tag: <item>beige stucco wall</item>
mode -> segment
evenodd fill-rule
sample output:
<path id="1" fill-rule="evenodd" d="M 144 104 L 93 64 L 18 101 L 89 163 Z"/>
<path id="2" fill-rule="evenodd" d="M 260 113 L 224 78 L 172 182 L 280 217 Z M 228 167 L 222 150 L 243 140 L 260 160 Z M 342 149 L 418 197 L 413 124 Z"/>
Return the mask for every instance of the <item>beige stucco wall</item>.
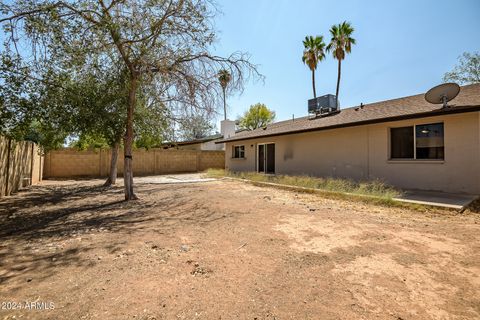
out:
<path id="1" fill-rule="evenodd" d="M 256 171 L 256 147 L 258 143 L 276 143 L 276 152 L 275 156 L 276 174 L 303 174 L 319 176 L 345 178 L 360 180 L 380 179 L 388 183 L 402 188 L 447 191 L 480 194 L 480 112 L 447 115 L 346 128 L 327 130 L 314 132 L 257 139 L 228 143 L 226 149 L 226 168 L 235 171 Z M 444 122 L 445 138 L 445 161 L 410 160 L 389 161 L 389 128 L 431 123 Z M 245 159 L 231 159 L 232 145 L 245 145 Z"/>
<path id="2" fill-rule="evenodd" d="M 215 142 L 219 140 L 210 140 L 212 141 L 208 141 L 201 144 L 201 150 L 216 150 L 221 151 L 219 150 L 224 150 L 224 144 L 216 144 Z"/>

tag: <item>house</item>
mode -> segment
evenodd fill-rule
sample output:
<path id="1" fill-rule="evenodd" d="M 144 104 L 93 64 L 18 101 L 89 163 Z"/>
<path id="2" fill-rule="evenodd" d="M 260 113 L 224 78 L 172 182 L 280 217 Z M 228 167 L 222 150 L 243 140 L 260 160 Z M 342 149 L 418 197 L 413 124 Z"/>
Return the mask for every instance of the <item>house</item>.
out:
<path id="1" fill-rule="evenodd" d="M 242 132 L 239 130 L 236 131 L 236 126 L 235 121 L 229 120 L 222 120 L 221 123 L 221 132 L 216 134 L 201 138 L 192 140 L 176 142 L 168 143 L 164 144 L 162 148 L 168 149 L 172 148 L 186 150 L 225 150 L 225 145 L 216 143 L 224 138 L 228 138 L 232 136 L 236 133 Z"/>
<path id="2" fill-rule="evenodd" d="M 432 190 L 457 193 L 480 194 L 480 83 L 461 87 L 460 94 L 445 107 L 428 103 L 422 94 L 343 109 L 338 112 L 319 117 L 306 117 L 279 122 L 254 130 L 239 133 L 216 142 L 226 144 L 226 169 L 233 171 L 252 171 L 268 173 L 344 178 L 358 181 L 378 179 L 395 186 L 406 189 Z"/>
<path id="3" fill-rule="evenodd" d="M 220 134 L 211 135 L 206 137 L 192 140 L 164 144 L 163 147 L 166 149 L 172 149 L 170 148 L 185 150 L 224 150 L 224 144 L 215 144 L 215 142 L 220 140 L 224 137 Z"/>

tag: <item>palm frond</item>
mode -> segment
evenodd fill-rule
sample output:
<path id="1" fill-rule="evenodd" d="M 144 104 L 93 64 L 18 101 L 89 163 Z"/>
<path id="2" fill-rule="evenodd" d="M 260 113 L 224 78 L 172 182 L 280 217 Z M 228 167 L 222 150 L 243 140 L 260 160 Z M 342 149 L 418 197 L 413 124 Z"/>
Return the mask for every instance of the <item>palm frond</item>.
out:
<path id="1" fill-rule="evenodd" d="M 352 36 L 354 29 L 350 23 L 345 21 L 337 25 L 333 25 L 330 30 L 331 38 L 330 43 L 327 45 L 326 50 L 327 52 L 331 52 L 334 58 L 334 59 L 341 60 L 345 59 L 345 54 L 351 52 L 352 45 L 356 45 L 356 40 Z"/>
<path id="2" fill-rule="evenodd" d="M 302 57 L 302 62 L 308 66 L 312 71 L 316 69 L 319 62 L 325 59 L 325 44 L 322 36 L 306 36 L 303 41 L 304 49 Z"/>

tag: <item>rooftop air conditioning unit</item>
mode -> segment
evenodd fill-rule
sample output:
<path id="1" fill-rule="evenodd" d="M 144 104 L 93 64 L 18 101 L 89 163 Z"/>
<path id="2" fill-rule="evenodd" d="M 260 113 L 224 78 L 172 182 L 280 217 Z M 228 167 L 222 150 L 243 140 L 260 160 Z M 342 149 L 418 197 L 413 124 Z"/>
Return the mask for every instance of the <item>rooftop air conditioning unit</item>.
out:
<path id="1" fill-rule="evenodd" d="M 336 95 L 328 94 L 316 98 L 308 100 L 308 112 L 311 114 L 315 114 L 316 116 L 320 115 L 325 115 L 333 113 L 338 111 L 337 99 Z"/>

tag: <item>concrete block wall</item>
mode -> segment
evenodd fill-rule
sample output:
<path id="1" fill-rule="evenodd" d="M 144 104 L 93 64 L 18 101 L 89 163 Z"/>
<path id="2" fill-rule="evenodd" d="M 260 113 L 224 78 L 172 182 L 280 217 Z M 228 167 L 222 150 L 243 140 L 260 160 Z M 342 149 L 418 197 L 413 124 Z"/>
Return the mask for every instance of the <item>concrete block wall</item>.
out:
<path id="1" fill-rule="evenodd" d="M 133 151 L 133 171 L 135 176 L 155 175 L 173 173 L 192 172 L 203 171 L 209 168 L 225 168 L 225 157 L 223 151 L 211 151 L 166 149 L 138 149 Z M 87 177 L 106 177 L 109 172 L 111 154 L 111 150 L 80 151 L 72 149 L 63 149 L 49 152 L 45 157 L 44 174 L 44 178 L 64 178 Z M 123 150 L 120 150 L 118 159 L 117 168 L 119 177 L 123 175 Z"/>

